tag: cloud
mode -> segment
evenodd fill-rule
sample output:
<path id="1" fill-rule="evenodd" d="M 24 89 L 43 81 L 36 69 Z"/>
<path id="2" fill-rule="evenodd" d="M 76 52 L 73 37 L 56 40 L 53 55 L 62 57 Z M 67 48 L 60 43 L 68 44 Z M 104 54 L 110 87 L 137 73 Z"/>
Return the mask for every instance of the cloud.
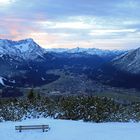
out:
<path id="1" fill-rule="evenodd" d="M 140 15 L 139 17 L 140 10 L 139 6 L 140 2 L 139 0 L 89 0 L 69 0 L 71 1 L 63 0 L 42 0 L 40 3 L 40 0 L 0 0 L 0 18 L 1 16 L 0 25 L 0 37 L 3 38 L 14 39 L 14 40 L 26 38 L 31 37 L 44 47 L 74 47 L 78 46 L 87 47 L 114 48 L 131 48 L 139 46 L 138 40 L 140 36 Z"/>

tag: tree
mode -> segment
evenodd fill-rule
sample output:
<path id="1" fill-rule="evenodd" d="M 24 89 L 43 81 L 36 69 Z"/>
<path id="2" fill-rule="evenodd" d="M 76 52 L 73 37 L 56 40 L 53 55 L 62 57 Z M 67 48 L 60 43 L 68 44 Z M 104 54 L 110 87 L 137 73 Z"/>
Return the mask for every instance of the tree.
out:
<path id="1" fill-rule="evenodd" d="M 35 98 L 35 94 L 33 90 L 34 89 L 31 89 L 28 94 L 27 97 L 29 100 L 33 100 Z"/>

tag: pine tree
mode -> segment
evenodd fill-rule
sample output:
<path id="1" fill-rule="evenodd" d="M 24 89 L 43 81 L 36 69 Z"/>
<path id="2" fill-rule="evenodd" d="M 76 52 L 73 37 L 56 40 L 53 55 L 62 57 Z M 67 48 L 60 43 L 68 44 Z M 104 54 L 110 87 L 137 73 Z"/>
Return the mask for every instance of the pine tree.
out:
<path id="1" fill-rule="evenodd" d="M 34 89 L 31 89 L 28 94 L 27 97 L 29 100 L 33 100 L 35 98 L 35 94 L 33 90 Z"/>

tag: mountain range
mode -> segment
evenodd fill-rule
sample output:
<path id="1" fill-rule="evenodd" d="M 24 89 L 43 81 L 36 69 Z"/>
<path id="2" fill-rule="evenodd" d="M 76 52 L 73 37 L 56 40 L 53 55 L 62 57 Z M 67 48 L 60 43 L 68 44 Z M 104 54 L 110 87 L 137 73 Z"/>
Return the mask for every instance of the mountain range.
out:
<path id="1" fill-rule="evenodd" d="M 107 87 L 122 88 L 127 89 L 134 88 L 138 90 L 140 89 L 140 84 L 139 86 L 140 78 L 140 48 L 132 50 L 104 50 L 93 48 L 79 48 L 79 47 L 71 49 L 45 49 L 41 47 L 32 39 L 28 39 L 17 41 L 13 41 L 4 39 L 0 39 L 0 85 L 1 89 L 8 87 L 17 87 L 21 88 L 38 87 L 43 87 L 42 92 L 45 88 L 45 87 L 54 93 L 62 92 L 70 94 L 74 92 L 83 93 L 97 91 L 101 91 Z"/>
<path id="2" fill-rule="evenodd" d="M 117 50 L 105 50 L 94 48 L 83 48 L 78 47 L 70 49 L 65 48 L 67 49 L 63 48 L 57 48 L 45 49 L 49 52 L 64 53 L 72 53 L 70 54 L 75 53 L 83 53 L 93 55 L 97 55 L 102 57 L 103 56 L 109 56 L 107 57 L 112 56 L 114 56 L 119 55 L 124 52 L 126 51 L 124 50 L 121 51 Z"/>

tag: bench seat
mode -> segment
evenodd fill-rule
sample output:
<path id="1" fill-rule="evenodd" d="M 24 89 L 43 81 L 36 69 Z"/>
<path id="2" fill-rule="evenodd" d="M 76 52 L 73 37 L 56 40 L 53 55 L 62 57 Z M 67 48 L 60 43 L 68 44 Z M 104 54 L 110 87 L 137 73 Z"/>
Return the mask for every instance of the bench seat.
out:
<path id="1" fill-rule="evenodd" d="M 43 132 L 48 131 L 50 129 L 49 126 L 50 125 L 26 125 L 22 126 L 23 125 L 19 126 L 15 126 L 15 130 L 19 130 L 20 133 L 22 130 L 27 130 L 38 129 L 42 129 Z"/>

